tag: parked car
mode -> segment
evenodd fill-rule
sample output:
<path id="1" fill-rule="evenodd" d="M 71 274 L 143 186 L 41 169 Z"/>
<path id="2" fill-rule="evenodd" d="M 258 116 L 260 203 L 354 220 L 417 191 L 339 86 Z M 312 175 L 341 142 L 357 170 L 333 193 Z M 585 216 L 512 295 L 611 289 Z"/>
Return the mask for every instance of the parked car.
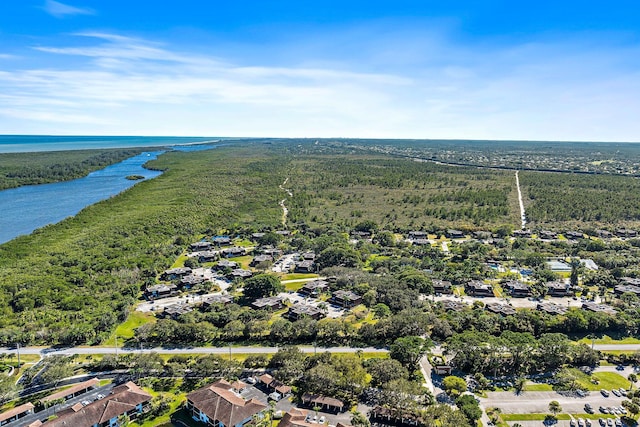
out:
<path id="1" fill-rule="evenodd" d="M 324 424 L 326 420 L 325 416 L 321 416 L 318 421 L 318 423 L 323 424 Z"/>
<path id="2" fill-rule="evenodd" d="M 276 392 L 273 392 L 268 395 L 268 398 L 277 402 L 282 399 L 282 395 L 280 393 Z"/>
<path id="3" fill-rule="evenodd" d="M 606 426 L 606 422 L 604 418 L 600 418 L 599 421 L 600 426 L 604 427 Z"/>
<path id="4" fill-rule="evenodd" d="M 619 389 L 620 394 L 626 397 L 628 393 L 626 389 L 622 388 Z"/>
<path id="5" fill-rule="evenodd" d="M 584 405 L 585 412 L 590 413 L 588 414 L 593 414 L 594 412 L 593 407 L 588 403 Z"/>
<path id="6" fill-rule="evenodd" d="M 615 424 L 613 424 L 613 420 L 612 418 L 608 418 L 607 421 L 607 426 L 611 427 Z"/>
<path id="7" fill-rule="evenodd" d="M 580 418 L 579 420 L 578 418 L 578 426 L 581 427 L 586 427 L 586 425 L 584 419 Z"/>
<path id="8" fill-rule="evenodd" d="M 607 409 L 605 407 L 601 406 L 599 407 L 599 411 L 606 414 L 607 413 L 608 413 Z"/>
<path id="9" fill-rule="evenodd" d="M 581 389 L 577 389 L 576 392 L 577 395 L 581 397 L 585 397 L 586 396 L 586 392 Z"/>
<path id="10" fill-rule="evenodd" d="M 615 396 L 620 397 L 621 397 L 621 393 L 616 389 L 612 389 L 611 391 Z"/>
<path id="11" fill-rule="evenodd" d="M 249 384 L 256 384 L 257 381 L 256 380 L 254 377 L 247 377 L 244 381 Z"/>
<path id="12" fill-rule="evenodd" d="M 607 390 L 603 389 L 601 389 L 600 392 L 604 397 L 609 397 L 610 395 L 610 394 Z"/>

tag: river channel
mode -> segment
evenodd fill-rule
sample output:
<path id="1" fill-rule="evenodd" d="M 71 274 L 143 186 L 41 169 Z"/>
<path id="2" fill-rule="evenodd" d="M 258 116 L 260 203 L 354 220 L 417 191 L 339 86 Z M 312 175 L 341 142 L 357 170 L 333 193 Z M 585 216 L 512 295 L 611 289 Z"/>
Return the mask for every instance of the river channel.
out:
<path id="1" fill-rule="evenodd" d="M 154 159 L 165 151 L 154 151 L 143 153 L 89 174 L 85 177 L 69 181 L 45 184 L 26 186 L 0 191 L 0 244 L 22 235 L 29 234 L 36 229 L 52 223 L 56 223 L 68 217 L 75 215 L 85 207 L 115 195 L 131 187 L 139 181 L 126 179 L 129 175 L 139 175 L 147 179 L 154 178 L 162 172 L 146 169 L 142 166 L 147 162 Z"/>

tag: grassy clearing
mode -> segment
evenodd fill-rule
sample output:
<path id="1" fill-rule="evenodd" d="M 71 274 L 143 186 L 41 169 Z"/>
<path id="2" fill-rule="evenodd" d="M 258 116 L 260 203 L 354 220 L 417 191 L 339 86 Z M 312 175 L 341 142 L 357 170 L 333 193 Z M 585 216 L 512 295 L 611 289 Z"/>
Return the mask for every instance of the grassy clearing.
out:
<path id="1" fill-rule="evenodd" d="M 170 268 L 179 268 L 184 267 L 184 265 L 185 261 L 189 258 L 186 253 L 184 253 L 180 255 L 171 266 Z"/>
<path id="2" fill-rule="evenodd" d="M 613 372 L 600 372 L 591 376 L 599 381 L 597 390 L 604 388 L 604 389 L 623 388 L 628 389 L 631 385 L 630 381 L 629 381 L 621 375 Z"/>
<path id="3" fill-rule="evenodd" d="M 281 276 L 281 280 L 284 281 L 291 280 L 312 279 L 318 278 L 319 276 L 318 274 L 308 273 L 291 273 Z"/>
<path id="4" fill-rule="evenodd" d="M 140 311 L 132 311 L 129 315 L 126 321 L 118 326 L 112 336 L 102 345 L 109 346 L 116 346 L 116 335 L 118 338 L 118 345 L 121 346 L 125 340 L 133 337 L 135 333 L 134 330 L 144 324 L 149 323 L 154 323 L 157 321 L 156 317 L 151 314 L 139 312 Z"/>
<path id="5" fill-rule="evenodd" d="M 253 258 L 251 255 L 244 255 L 246 256 L 236 257 L 232 257 L 228 260 L 233 261 L 239 264 L 242 269 L 249 269 L 249 265 L 251 262 Z"/>
<path id="6" fill-rule="evenodd" d="M 602 336 L 602 337 L 592 340 L 588 338 L 582 338 L 577 342 L 582 343 L 589 345 L 593 343 L 598 344 L 606 344 L 610 345 L 619 344 L 640 344 L 640 339 L 632 337 L 628 337 L 620 339 L 616 339 L 606 335 Z"/>
<path id="7" fill-rule="evenodd" d="M 553 390 L 551 385 L 550 384 L 538 383 L 533 383 L 529 384 L 525 384 L 524 388 L 522 389 L 525 391 L 551 391 Z"/>
<path id="8" fill-rule="evenodd" d="M 501 418 L 505 421 L 543 421 L 548 414 L 533 413 L 531 414 L 501 414 Z M 558 420 L 570 420 L 571 418 L 569 414 L 560 413 L 556 415 Z"/>

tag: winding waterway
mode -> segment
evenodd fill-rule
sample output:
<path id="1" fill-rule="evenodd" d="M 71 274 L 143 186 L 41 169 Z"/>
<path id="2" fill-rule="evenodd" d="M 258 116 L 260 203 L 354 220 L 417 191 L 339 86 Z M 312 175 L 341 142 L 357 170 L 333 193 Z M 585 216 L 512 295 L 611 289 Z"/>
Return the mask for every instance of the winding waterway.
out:
<path id="1" fill-rule="evenodd" d="M 91 173 L 85 177 L 69 181 L 46 184 L 26 186 L 0 191 L 0 244 L 22 235 L 29 234 L 36 229 L 52 223 L 58 222 L 70 216 L 75 215 L 85 207 L 115 195 L 133 186 L 137 181 L 125 179 L 130 175 L 139 175 L 147 179 L 154 178 L 162 172 L 146 169 L 142 166 L 147 162 L 154 159 L 164 151 L 145 152 L 121 162 Z"/>

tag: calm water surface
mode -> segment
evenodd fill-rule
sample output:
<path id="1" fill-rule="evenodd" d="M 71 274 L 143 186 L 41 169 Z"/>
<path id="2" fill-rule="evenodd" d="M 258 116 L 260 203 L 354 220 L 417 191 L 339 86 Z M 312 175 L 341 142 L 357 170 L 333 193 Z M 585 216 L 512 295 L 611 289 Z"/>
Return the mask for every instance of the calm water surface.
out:
<path id="1" fill-rule="evenodd" d="M 56 223 L 68 217 L 75 215 L 85 207 L 115 195 L 131 187 L 141 180 L 129 180 L 125 178 L 130 175 L 140 175 L 147 179 L 154 178 L 162 173 L 146 169 L 142 166 L 147 162 L 154 159 L 165 151 L 154 151 L 144 153 L 91 173 L 85 177 L 70 181 L 48 184 L 26 186 L 0 191 L 0 244 L 22 235 L 29 234 L 36 229 L 52 223 Z M 214 148 L 216 146 L 185 146 L 173 148 L 179 151 L 197 151 Z"/>
<path id="2" fill-rule="evenodd" d="M 22 235 L 29 234 L 34 230 L 48 224 L 55 223 L 76 214 L 85 207 L 117 194 L 139 182 L 126 179 L 128 175 L 140 175 L 148 179 L 158 176 L 162 172 L 149 170 L 142 167 L 144 163 L 156 158 L 162 151 L 144 153 L 91 173 L 85 177 L 70 181 L 48 184 L 26 186 L 0 191 L 0 244 Z"/>

